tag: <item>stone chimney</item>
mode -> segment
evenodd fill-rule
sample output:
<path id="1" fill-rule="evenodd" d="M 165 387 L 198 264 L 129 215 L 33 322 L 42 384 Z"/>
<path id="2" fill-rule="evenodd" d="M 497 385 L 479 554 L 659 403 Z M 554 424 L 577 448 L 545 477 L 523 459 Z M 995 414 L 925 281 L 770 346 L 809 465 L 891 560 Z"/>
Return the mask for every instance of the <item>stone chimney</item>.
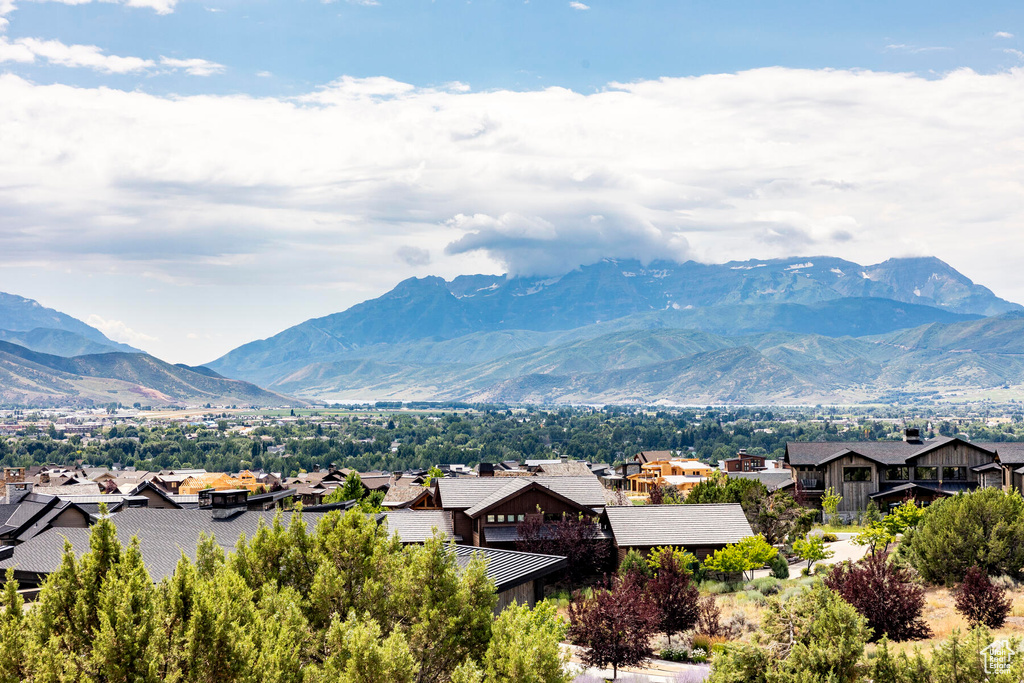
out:
<path id="1" fill-rule="evenodd" d="M 915 444 L 919 444 L 923 443 L 921 431 L 919 428 L 909 427 L 905 429 L 904 440 L 908 443 Z"/>
<path id="2" fill-rule="evenodd" d="M 6 483 L 6 489 L 4 499 L 5 504 L 13 505 L 21 502 L 26 496 L 32 492 L 33 486 L 32 482 L 23 481 L 14 483 Z"/>

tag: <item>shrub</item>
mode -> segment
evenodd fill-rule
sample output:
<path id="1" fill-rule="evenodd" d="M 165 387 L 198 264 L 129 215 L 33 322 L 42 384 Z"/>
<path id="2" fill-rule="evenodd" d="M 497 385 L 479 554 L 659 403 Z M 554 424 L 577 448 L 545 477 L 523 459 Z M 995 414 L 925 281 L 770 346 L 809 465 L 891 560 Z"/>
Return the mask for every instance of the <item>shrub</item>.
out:
<path id="1" fill-rule="evenodd" d="M 838 537 L 835 533 L 827 532 L 821 534 L 821 538 L 823 542 L 829 543 L 838 541 Z"/>
<path id="2" fill-rule="evenodd" d="M 706 635 L 701 633 L 702 634 L 695 634 L 691 640 L 691 647 L 695 649 L 698 648 L 709 651 L 712 645 L 712 640 L 710 635 Z"/>
<path id="3" fill-rule="evenodd" d="M 652 573 L 651 569 L 643 555 L 635 549 L 630 549 L 626 554 L 619 566 L 618 573 L 624 576 L 631 575 L 635 578 L 641 578 L 646 579 L 651 577 Z"/>
<path id="4" fill-rule="evenodd" d="M 721 626 L 720 621 L 721 609 L 718 605 L 714 595 L 707 595 L 700 598 L 698 605 L 699 607 L 696 628 L 700 634 L 713 637 L 721 634 Z M 694 645 L 696 645 L 697 636 L 694 636 Z"/>
<path id="5" fill-rule="evenodd" d="M 876 640 L 884 635 L 893 640 L 898 641 L 924 638 L 930 636 L 930 630 L 921 616 L 924 606 L 924 588 L 917 583 L 909 570 L 889 562 L 887 554 L 869 555 L 854 566 L 847 563 L 835 566 L 825 579 L 825 584 L 836 592 L 866 618 Z"/>
<path id="6" fill-rule="evenodd" d="M 1005 594 L 1005 589 L 992 584 L 985 572 L 978 567 L 973 567 L 967 571 L 962 583 L 954 592 L 956 609 L 968 620 L 972 627 L 984 625 L 990 628 L 998 628 L 1003 625 L 1013 603 Z"/>
<path id="7" fill-rule="evenodd" d="M 766 596 L 777 594 L 780 590 L 781 586 L 781 582 L 777 578 L 769 576 L 756 579 L 752 582 L 752 587 Z"/>
<path id="8" fill-rule="evenodd" d="M 720 581 L 704 581 L 699 587 L 702 592 L 713 594 L 722 594 L 731 592 L 732 588 L 728 583 Z"/>
<path id="9" fill-rule="evenodd" d="M 780 552 L 770 563 L 771 573 L 772 577 L 781 580 L 789 579 L 789 564 L 785 557 Z"/>
<path id="10" fill-rule="evenodd" d="M 906 531 L 903 544 L 908 559 L 925 580 L 949 585 L 961 581 L 975 563 L 989 575 L 1004 574 L 1020 580 L 1024 566 L 1024 499 L 1016 490 L 1008 494 L 996 488 L 985 488 L 967 493 L 961 493 L 934 503 L 926 509 L 917 526 Z"/>

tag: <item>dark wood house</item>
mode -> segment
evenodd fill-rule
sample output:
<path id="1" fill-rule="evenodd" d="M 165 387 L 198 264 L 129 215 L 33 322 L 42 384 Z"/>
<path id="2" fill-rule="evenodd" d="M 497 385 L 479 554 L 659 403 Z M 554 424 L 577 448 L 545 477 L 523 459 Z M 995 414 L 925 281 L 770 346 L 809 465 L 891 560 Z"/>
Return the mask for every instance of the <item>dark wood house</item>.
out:
<path id="1" fill-rule="evenodd" d="M 848 516 L 864 510 L 872 500 L 884 510 L 912 497 L 922 504 L 963 491 L 984 487 L 1012 488 L 1016 469 L 1024 464 L 1024 451 L 1019 444 L 979 443 L 946 437 L 924 441 L 917 430 L 908 430 L 903 441 L 875 442 L 791 442 L 787 444 L 785 458 L 798 489 L 811 500 L 820 500 L 826 489 L 831 487 L 842 496 L 838 511 Z"/>

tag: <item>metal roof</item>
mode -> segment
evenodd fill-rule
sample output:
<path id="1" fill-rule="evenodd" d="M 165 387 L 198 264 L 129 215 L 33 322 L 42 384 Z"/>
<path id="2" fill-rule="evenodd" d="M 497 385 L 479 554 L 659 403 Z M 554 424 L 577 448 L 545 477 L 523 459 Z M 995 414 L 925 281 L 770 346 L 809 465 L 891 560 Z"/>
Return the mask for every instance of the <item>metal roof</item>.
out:
<path id="1" fill-rule="evenodd" d="M 731 544 L 754 534 L 739 504 L 684 504 L 672 505 L 614 506 L 606 508 L 606 513 L 617 547 L 646 547 L 666 545 L 677 546 L 702 546 Z"/>
<path id="2" fill-rule="evenodd" d="M 489 548 L 481 548 L 470 546 L 455 546 L 456 559 L 460 567 L 465 568 L 476 554 L 487 561 L 487 575 L 495 582 L 497 591 L 500 593 L 533 580 L 549 575 L 565 568 L 568 563 L 564 557 Z"/>

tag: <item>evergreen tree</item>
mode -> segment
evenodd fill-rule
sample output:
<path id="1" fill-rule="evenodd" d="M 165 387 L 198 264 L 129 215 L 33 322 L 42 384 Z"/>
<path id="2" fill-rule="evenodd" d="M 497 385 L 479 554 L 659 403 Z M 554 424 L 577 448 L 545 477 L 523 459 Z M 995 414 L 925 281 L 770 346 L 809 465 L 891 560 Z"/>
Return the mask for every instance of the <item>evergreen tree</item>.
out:
<path id="1" fill-rule="evenodd" d="M 0 683 L 19 683 L 27 678 L 26 671 L 28 645 L 25 630 L 25 621 L 23 611 L 23 601 L 18 591 L 18 585 L 12 569 L 8 569 L 4 586 L 2 603 L 0 603 Z"/>

